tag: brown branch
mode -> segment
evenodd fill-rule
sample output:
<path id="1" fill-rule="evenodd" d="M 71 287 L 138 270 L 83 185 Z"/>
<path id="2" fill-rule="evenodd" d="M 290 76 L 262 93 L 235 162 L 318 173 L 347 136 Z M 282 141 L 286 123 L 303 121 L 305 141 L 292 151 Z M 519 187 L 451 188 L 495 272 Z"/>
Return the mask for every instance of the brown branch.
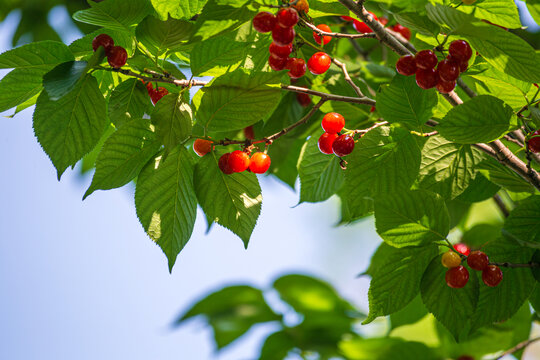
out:
<path id="1" fill-rule="evenodd" d="M 365 98 L 365 96 L 362 92 L 360 88 L 354 83 L 350 76 L 348 72 L 345 64 L 338 60 L 334 58 L 332 58 L 332 62 L 336 65 L 340 67 L 344 75 L 344 78 L 347 83 L 353 88 L 357 95 L 361 98 Z"/>
<path id="2" fill-rule="evenodd" d="M 509 216 L 510 212 L 500 196 L 501 195 L 496 194 L 492 197 L 497 206 L 502 213 L 505 218 Z"/>
<path id="3" fill-rule="evenodd" d="M 333 32 L 329 32 L 323 31 L 318 28 L 313 24 L 307 21 L 302 18 L 299 18 L 301 22 L 319 35 L 322 36 L 328 36 L 338 38 L 346 38 L 350 39 L 365 38 L 376 38 L 376 34 L 372 33 L 358 34 L 350 34 Z"/>
<path id="4" fill-rule="evenodd" d="M 460 76 L 457 80 L 457 84 L 468 96 L 472 98 L 477 96 L 477 94 L 465 83 L 461 77 Z"/>
<path id="5" fill-rule="evenodd" d="M 504 135 L 504 139 L 517 145 L 523 148 L 524 146 L 524 144 L 517 139 L 516 139 L 511 136 L 507 134 L 508 135 Z"/>
<path id="6" fill-rule="evenodd" d="M 281 85 L 281 88 L 285 90 L 317 96 L 325 99 L 331 101 L 339 101 L 352 103 L 363 104 L 373 106 L 377 103 L 372 99 L 364 96 L 359 98 L 357 97 L 351 97 L 339 95 L 330 94 L 317 91 L 302 87 L 295 86 L 289 85 Z"/>
<path id="7" fill-rule="evenodd" d="M 149 82 L 160 82 L 173 84 L 177 86 L 184 87 L 200 86 L 204 86 L 208 84 L 208 81 L 197 80 L 193 80 L 177 79 L 172 76 L 168 76 L 154 72 L 151 72 L 159 75 L 158 77 L 154 76 L 147 76 L 139 74 L 130 70 L 122 69 L 108 68 L 104 68 L 101 70 L 105 70 L 122 73 L 123 75 L 135 77 Z M 151 71 L 146 70 L 147 73 Z"/>
<path id="8" fill-rule="evenodd" d="M 355 130 L 353 131 L 355 135 L 356 134 L 365 134 L 370 131 L 378 127 L 387 125 L 390 124 L 386 121 L 382 121 L 384 122 L 377 123 L 370 127 L 365 129 Z"/>
<path id="9" fill-rule="evenodd" d="M 531 344 L 539 340 L 540 340 L 540 337 L 536 337 L 522 342 L 518 344 L 512 348 L 506 351 L 501 355 L 494 360 L 500 360 L 506 356 L 514 353 L 525 348 Z"/>
<path id="10" fill-rule="evenodd" d="M 495 158 L 502 164 L 506 166 L 511 169 L 532 185 L 538 190 L 540 191 L 540 178 L 537 171 L 531 168 L 528 168 L 526 164 L 522 161 L 499 140 L 496 140 L 488 144 L 495 154 Z"/>
<path id="11" fill-rule="evenodd" d="M 495 265 L 500 267 L 513 268 L 535 268 L 540 267 L 540 263 L 535 262 L 531 262 L 523 264 L 519 264 L 504 262 L 491 262 L 488 264 L 493 265 Z"/>

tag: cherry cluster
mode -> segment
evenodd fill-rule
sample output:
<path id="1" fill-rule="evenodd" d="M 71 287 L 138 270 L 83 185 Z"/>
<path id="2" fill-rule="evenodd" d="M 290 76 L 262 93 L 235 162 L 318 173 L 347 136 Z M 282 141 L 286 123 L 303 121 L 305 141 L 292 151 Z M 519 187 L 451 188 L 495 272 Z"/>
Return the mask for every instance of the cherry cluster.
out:
<path id="1" fill-rule="evenodd" d="M 435 87 L 440 93 L 448 93 L 454 90 L 459 75 L 467 70 L 468 66 L 468 62 L 472 55 L 472 50 L 467 41 L 461 40 L 456 40 L 451 42 L 448 50 L 449 54 L 447 57 L 439 62 L 435 53 L 431 50 L 421 50 L 415 56 L 409 55 L 402 56 L 396 64 L 396 69 L 398 73 L 407 76 L 415 75 L 417 85 L 423 89 L 430 89 Z"/>
<path id="2" fill-rule="evenodd" d="M 113 39 L 109 35 L 105 34 L 100 34 L 93 39 L 92 43 L 92 47 L 95 52 L 100 46 L 104 47 L 108 62 L 111 67 L 116 68 L 120 68 L 126 64 L 128 56 L 127 51 L 123 47 L 119 46 L 115 46 Z"/>
<path id="3" fill-rule="evenodd" d="M 496 286 L 502 281 L 503 275 L 502 271 L 498 266 L 489 264 L 489 258 L 483 251 L 470 251 L 470 248 L 464 244 L 458 244 L 453 248 L 457 251 L 450 250 L 443 255 L 441 261 L 443 266 L 450 269 L 446 273 L 445 278 L 447 285 L 452 288 L 463 288 L 467 283 L 469 279 L 469 273 L 467 269 L 461 265 L 462 257 L 466 258 L 467 263 L 470 268 L 478 271 L 482 271 L 482 279 L 485 285 L 492 287 Z"/>
<path id="4" fill-rule="evenodd" d="M 353 18 L 349 16 L 341 16 L 341 19 L 348 22 L 353 22 L 353 26 L 356 31 L 360 33 L 372 33 L 373 31 L 366 23 Z M 412 35 L 410 29 L 398 23 L 390 27 L 390 29 L 402 35 L 406 40 L 410 40 Z M 378 21 L 381 25 L 386 26 L 388 23 L 388 19 L 384 17 L 378 18 L 374 13 L 370 12 L 369 13 L 375 21 Z"/>
<path id="5" fill-rule="evenodd" d="M 321 124 L 322 127 L 325 132 L 319 137 L 318 144 L 319 150 L 324 154 L 334 154 L 339 157 L 342 157 L 348 155 L 353 151 L 355 144 L 353 136 L 349 134 L 339 134 L 344 127 L 345 123 L 344 117 L 338 113 L 333 112 L 325 114 L 323 118 Z"/>

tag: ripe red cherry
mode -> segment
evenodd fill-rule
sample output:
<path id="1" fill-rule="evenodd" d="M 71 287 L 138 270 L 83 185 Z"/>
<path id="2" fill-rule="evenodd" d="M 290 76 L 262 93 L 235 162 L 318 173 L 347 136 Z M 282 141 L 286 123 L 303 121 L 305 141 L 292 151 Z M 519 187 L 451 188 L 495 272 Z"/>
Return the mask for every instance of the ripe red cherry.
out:
<path id="1" fill-rule="evenodd" d="M 459 244 L 455 244 L 454 247 L 455 250 L 463 255 L 468 256 L 470 253 L 470 247 L 463 243 L 457 243 Z"/>
<path id="2" fill-rule="evenodd" d="M 341 16 L 340 18 L 345 21 L 351 22 L 349 21 L 354 21 L 354 18 L 353 18 L 349 16 Z"/>
<path id="3" fill-rule="evenodd" d="M 448 82 L 444 81 L 441 79 L 439 79 L 438 84 L 437 82 L 436 88 L 439 92 L 445 94 L 449 93 L 454 90 L 456 86 L 456 82 L 454 81 Z"/>
<path id="4" fill-rule="evenodd" d="M 407 76 L 413 75 L 416 73 L 417 69 L 416 62 L 414 56 L 410 55 L 407 55 L 403 56 L 397 61 L 396 66 L 397 73 Z"/>
<path id="5" fill-rule="evenodd" d="M 353 151 L 355 145 L 354 140 L 352 136 L 348 134 L 345 134 L 340 136 L 333 142 L 332 147 L 333 153 L 337 156 L 341 157 L 345 156 L 349 154 Z"/>
<path id="6" fill-rule="evenodd" d="M 126 50 L 122 47 L 118 46 L 113 46 L 115 47 L 112 47 L 107 55 L 109 65 L 114 68 L 120 68 L 126 64 L 128 55 L 127 54 Z"/>
<path id="7" fill-rule="evenodd" d="M 449 49 L 449 53 L 451 57 L 460 61 L 467 61 L 471 58 L 472 54 L 472 50 L 468 42 L 467 42 L 463 40 L 455 40 L 450 43 Z"/>
<path id="8" fill-rule="evenodd" d="M 406 40 L 410 40 L 411 37 L 411 33 L 410 29 L 400 24 L 395 24 L 392 29 L 396 32 L 400 33 Z"/>
<path id="9" fill-rule="evenodd" d="M 109 35 L 105 34 L 100 34 L 93 39 L 92 43 L 92 47 L 95 52 L 102 45 L 105 49 L 105 53 L 108 53 L 114 46 L 114 42 L 112 38 Z"/>
<path id="10" fill-rule="evenodd" d="M 345 118 L 340 114 L 335 112 L 331 112 L 324 115 L 322 120 L 321 125 L 323 129 L 326 133 L 335 134 L 339 133 L 343 128 L 345 124 Z"/>
<path id="11" fill-rule="evenodd" d="M 289 71 L 288 74 L 292 79 L 296 79 L 302 77 L 305 73 L 307 68 L 304 60 L 300 58 L 289 58 L 287 62 L 286 67 Z"/>
<path id="12" fill-rule="evenodd" d="M 323 52 L 318 52 L 313 54 L 311 58 L 309 59 L 307 64 L 308 68 L 312 74 L 317 75 L 322 74 L 328 70 L 331 64 L 331 59 L 329 55 Z"/>
<path id="13" fill-rule="evenodd" d="M 196 154 L 201 157 L 205 155 L 211 151 L 212 149 L 212 141 L 203 139 L 196 139 L 193 145 L 193 149 Z"/>
<path id="14" fill-rule="evenodd" d="M 353 19 L 353 26 L 357 32 L 362 33 L 370 33 L 374 31 L 366 24 L 356 19 Z"/>
<path id="15" fill-rule="evenodd" d="M 322 40 L 321 41 L 321 37 L 318 33 L 314 32 L 313 33 L 313 37 L 316 43 L 320 45 L 325 45 L 329 43 L 333 37 L 329 36 L 322 36 Z M 331 31 L 330 27 L 325 24 L 321 24 L 316 27 L 322 31 L 330 33 Z"/>
<path id="16" fill-rule="evenodd" d="M 462 73 L 466 71 L 468 67 L 468 61 L 463 61 L 459 63 L 460 65 L 460 72 Z"/>
<path id="17" fill-rule="evenodd" d="M 502 281 L 503 275 L 503 274 L 501 270 L 498 266 L 494 265 L 488 265 L 482 272 L 482 279 L 486 286 L 494 287 L 496 286 Z"/>
<path id="18" fill-rule="evenodd" d="M 255 30 L 261 33 L 264 33 L 272 31 L 276 25 L 277 21 L 275 16 L 272 13 L 268 12 L 259 12 L 253 19 L 253 26 Z"/>
<path id="19" fill-rule="evenodd" d="M 150 95 L 152 101 L 154 105 L 162 98 L 168 94 L 169 93 L 167 89 L 162 87 L 158 87 L 158 89 L 153 91 Z"/>
<path id="20" fill-rule="evenodd" d="M 450 82 L 455 81 L 459 77 L 460 71 L 459 62 L 452 61 L 447 59 L 443 59 L 445 60 L 440 61 L 437 68 L 438 70 L 439 76 L 443 81 Z"/>
<path id="21" fill-rule="evenodd" d="M 269 51 L 271 55 L 272 56 L 278 58 L 287 58 L 292 52 L 293 48 L 292 44 L 288 44 L 284 46 L 281 46 L 273 42 L 272 42 L 269 47 Z"/>
<path id="22" fill-rule="evenodd" d="M 528 148 L 531 152 L 535 153 L 539 153 L 540 151 L 540 130 L 536 130 L 535 132 L 531 134 L 529 139 L 528 142 Z M 539 136 L 537 137 L 532 137 L 534 136 Z"/>
<path id="23" fill-rule="evenodd" d="M 333 154 L 332 146 L 334 142 L 338 137 L 338 135 L 336 134 L 332 134 L 324 132 L 320 137 L 318 141 L 318 146 L 320 151 L 324 154 Z"/>
<path id="24" fill-rule="evenodd" d="M 415 58 L 416 62 L 416 66 L 421 69 L 433 69 L 438 64 L 438 60 L 437 57 L 433 51 L 429 50 L 421 50 L 416 54 Z"/>
<path id="25" fill-rule="evenodd" d="M 374 106 L 373 105 L 370 109 L 370 113 L 372 113 L 376 111 L 376 107 Z"/>
<path id="26" fill-rule="evenodd" d="M 254 131 L 253 126 L 249 126 L 245 128 L 244 127 L 243 131 L 245 138 L 248 139 L 253 140 L 255 138 L 255 134 Z"/>
<path id="27" fill-rule="evenodd" d="M 433 69 L 418 69 L 416 73 L 416 82 L 418 86 L 425 90 L 433 88 L 437 85 L 439 81 L 439 77 L 437 73 L 437 70 L 432 68 Z"/>
<path id="28" fill-rule="evenodd" d="M 273 70 L 277 71 L 284 70 L 286 67 L 288 60 L 288 58 L 277 58 L 279 57 L 270 56 L 268 60 L 269 65 Z"/>
<path id="29" fill-rule="evenodd" d="M 278 11 L 276 15 L 277 23 L 281 26 L 285 28 L 289 28 L 295 26 L 298 22 L 299 18 L 298 14 L 296 10 L 292 8 L 283 8 Z"/>
<path id="30" fill-rule="evenodd" d="M 381 25 L 385 26 L 387 25 L 389 21 L 388 18 L 384 17 L 380 17 L 378 21 L 382 24 Z"/>
<path id="31" fill-rule="evenodd" d="M 304 93 L 296 93 L 296 98 L 298 102 L 301 106 L 306 107 L 310 105 L 311 103 L 311 99 L 309 95 Z"/>
<path id="32" fill-rule="evenodd" d="M 463 288 L 467 283 L 469 279 L 469 272 L 464 266 L 460 265 L 450 269 L 446 272 L 445 279 L 448 286 L 452 288 Z"/>
<path id="33" fill-rule="evenodd" d="M 284 46 L 291 44 L 293 41 L 295 36 L 295 32 L 293 28 L 292 27 L 286 28 L 276 25 L 272 31 L 272 36 L 273 40 L 277 45 Z"/>
<path id="34" fill-rule="evenodd" d="M 456 360 L 475 360 L 474 357 L 467 355 L 463 355 L 461 356 Z"/>
<path id="35" fill-rule="evenodd" d="M 269 168 L 271 164 L 271 160 L 269 155 L 262 152 L 256 152 L 256 153 L 252 155 L 250 162 L 249 169 L 254 173 L 258 174 L 262 174 L 266 172 Z"/>
<path id="36" fill-rule="evenodd" d="M 231 168 L 229 164 L 229 160 L 231 153 L 226 153 L 221 156 L 218 162 L 218 166 L 223 173 L 226 174 L 231 174 L 234 172 Z"/>
<path id="37" fill-rule="evenodd" d="M 488 257 L 484 252 L 480 251 L 472 251 L 467 258 L 467 263 L 469 267 L 475 270 L 482 271 L 489 265 L 489 259 Z"/>
<path id="38" fill-rule="evenodd" d="M 250 159 L 248 154 L 242 151 L 238 150 L 236 150 L 231 153 L 229 157 L 228 162 L 230 169 L 234 172 L 242 172 L 248 169 L 250 164 Z"/>

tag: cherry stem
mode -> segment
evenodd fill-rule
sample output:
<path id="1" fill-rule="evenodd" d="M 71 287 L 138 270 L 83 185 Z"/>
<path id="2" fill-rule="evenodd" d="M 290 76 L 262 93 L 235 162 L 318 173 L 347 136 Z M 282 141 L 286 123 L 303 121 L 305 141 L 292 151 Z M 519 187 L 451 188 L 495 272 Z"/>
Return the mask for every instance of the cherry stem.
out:
<path id="1" fill-rule="evenodd" d="M 505 204 L 499 194 L 496 194 L 492 197 L 497 206 L 505 218 L 509 216 L 510 212 Z"/>
<path id="2" fill-rule="evenodd" d="M 518 344 L 510 349 L 506 351 L 494 360 L 500 360 L 506 356 L 514 353 L 525 348 L 531 344 L 535 342 L 540 340 L 540 337 L 536 337 L 522 342 Z"/>

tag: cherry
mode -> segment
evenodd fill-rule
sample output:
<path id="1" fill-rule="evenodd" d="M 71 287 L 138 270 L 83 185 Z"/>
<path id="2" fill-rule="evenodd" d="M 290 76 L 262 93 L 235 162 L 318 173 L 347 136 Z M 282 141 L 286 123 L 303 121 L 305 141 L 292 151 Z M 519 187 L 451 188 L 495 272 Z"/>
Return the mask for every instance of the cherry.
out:
<path id="1" fill-rule="evenodd" d="M 289 71 L 288 74 L 292 79 L 296 79 L 302 77 L 305 73 L 307 68 L 304 60 L 300 58 L 289 58 L 287 61 L 286 67 Z"/>
<path id="2" fill-rule="evenodd" d="M 332 145 L 332 149 L 334 154 L 337 156 L 341 157 L 345 156 L 349 154 L 353 151 L 355 145 L 354 140 L 352 136 L 348 134 L 344 134 L 335 139 L 335 140 Z"/>
<path id="3" fill-rule="evenodd" d="M 463 61 L 459 63 L 460 65 L 460 72 L 462 73 L 466 71 L 468 67 L 468 61 Z"/>
<path id="4" fill-rule="evenodd" d="M 502 280 L 503 276 L 503 274 L 501 270 L 498 266 L 494 265 L 488 265 L 482 272 L 482 279 L 485 284 L 486 285 L 490 287 L 494 287 L 498 285 Z"/>
<path id="5" fill-rule="evenodd" d="M 230 166 L 229 164 L 229 160 L 231 153 L 226 153 L 221 156 L 218 162 L 218 166 L 223 173 L 226 174 L 231 174 L 234 172 Z"/>
<path id="6" fill-rule="evenodd" d="M 463 255 L 468 256 L 470 253 L 470 247 L 463 243 L 457 243 L 459 244 L 455 244 L 454 247 L 455 250 Z"/>
<path id="7" fill-rule="evenodd" d="M 386 26 L 387 25 L 389 21 L 388 18 L 384 17 L 380 17 L 378 21 L 384 26 Z"/>
<path id="8" fill-rule="evenodd" d="M 374 106 L 373 105 L 370 109 L 370 113 L 372 113 L 376 111 L 376 107 Z"/>
<path id="9" fill-rule="evenodd" d="M 433 69 L 418 69 L 416 73 L 416 82 L 418 86 L 425 90 L 430 89 L 434 87 L 438 84 L 439 80 L 439 76 L 438 75 L 437 70 L 432 68 Z"/>
<path id="10" fill-rule="evenodd" d="M 276 15 L 277 23 L 281 26 L 285 28 L 289 28 L 295 26 L 298 22 L 299 18 L 298 14 L 296 10 L 292 8 L 283 8 L 278 11 Z"/>
<path id="11" fill-rule="evenodd" d="M 453 268 L 461 265 L 461 259 L 460 255 L 455 252 L 451 250 L 450 250 L 443 254 L 443 255 L 441 259 L 442 265 L 445 267 L 449 268 Z"/>
<path id="12" fill-rule="evenodd" d="M 270 56 L 268 60 L 269 65 L 273 70 L 278 71 L 283 70 L 285 69 L 287 64 L 288 58 L 279 58 L 272 56 Z"/>
<path id="13" fill-rule="evenodd" d="M 475 360 L 474 357 L 467 355 L 463 355 L 461 356 L 456 360 Z"/>
<path id="14" fill-rule="evenodd" d="M 127 54 L 126 50 L 122 47 L 118 46 L 113 46 L 115 47 L 112 47 L 107 55 L 109 65 L 114 68 L 120 68 L 126 64 L 128 55 Z"/>
<path id="15" fill-rule="evenodd" d="M 354 18 L 353 18 L 349 16 L 340 16 L 341 19 L 348 22 L 354 21 Z"/>
<path id="16" fill-rule="evenodd" d="M 301 106 L 306 107 L 311 104 L 311 99 L 309 95 L 304 93 L 296 93 L 296 98 L 298 102 Z"/>
<path id="17" fill-rule="evenodd" d="M 314 31 L 313 33 L 313 37 L 316 43 L 320 45 L 325 45 L 329 43 L 333 37 L 329 36 L 323 36 L 320 35 Z M 329 26 L 325 24 L 319 24 L 321 25 L 317 25 L 317 28 L 325 32 L 331 32 L 331 30 Z M 321 36 L 322 37 L 322 41 L 321 38 Z"/>
<path id="18" fill-rule="evenodd" d="M 335 134 L 339 133 L 343 128 L 345 124 L 345 119 L 341 114 L 334 112 L 329 113 L 325 114 L 322 120 L 321 125 L 323 129 L 326 133 Z"/>
<path id="19" fill-rule="evenodd" d="M 239 150 L 234 150 L 230 155 L 228 159 L 228 163 L 230 168 L 233 172 L 242 172 L 248 169 L 250 164 L 250 159 L 248 154 L 244 152 Z"/>
<path id="20" fill-rule="evenodd" d="M 323 52 L 317 52 L 309 59 L 307 64 L 308 68 L 312 74 L 317 75 L 322 74 L 328 70 L 331 64 L 331 59 L 329 55 Z"/>
<path id="21" fill-rule="evenodd" d="M 431 50 L 421 50 L 415 55 L 416 66 L 421 69 L 434 69 L 438 62 L 437 57 L 433 51 Z"/>
<path id="22" fill-rule="evenodd" d="M 443 81 L 450 82 L 455 81 L 459 77 L 460 71 L 460 63 L 458 62 L 447 59 L 443 59 L 445 60 L 440 61 L 437 68 L 438 70 L 439 76 Z"/>
<path id="23" fill-rule="evenodd" d="M 531 152 L 535 153 L 539 153 L 540 151 L 540 130 L 536 130 L 535 132 L 530 135 L 531 136 L 528 141 L 528 148 Z M 537 137 L 532 137 L 534 136 L 539 136 Z"/>
<path id="24" fill-rule="evenodd" d="M 281 46 L 273 42 L 272 42 L 269 47 L 269 51 L 271 55 L 272 56 L 276 58 L 287 58 L 292 53 L 293 49 L 293 48 L 292 44 L 288 44 L 284 46 Z"/>
<path id="25" fill-rule="evenodd" d="M 277 45 L 284 46 L 291 44 L 293 41 L 295 36 L 295 32 L 293 28 L 292 27 L 286 28 L 276 25 L 272 31 L 272 37 L 274 41 Z"/>
<path id="26" fill-rule="evenodd" d="M 488 257 L 484 252 L 480 251 L 472 251 L 467 258 L 467 263 L 469 267 L 475 270 L 482 271 L 489 265 L 489 259 Z"/>
<path id="27" fill-rule="evenodd" d="M 397 24 L 392 27 L 392 28 L 395 32 L 400 33 L 406 40 L 410 40 L 411 36 L 411 32 L 410 29 L 400 24 Z"/>
<path id="28" fill-rule="evenodd" d="M 396 66 L 397 73 L 407 76 L 413 75 L 416 73 L 417 69 L 416 62 L 414 56 L 410 55 L 407 55 L 403 56 L 397 61 Z"/>
<path id="29" fill-rule="evenodd" d="M 292 7 L 299 11 L 303 11 L 306 13 L 308 13 L 309 9 L 309 4 L 307 0 L 298 0 L 295 5 L 291 5 L 294 6 Z M 288 2 L 292 2 L 295 0 L 291 0 Z"/>
<path id="30" fill-rule="evenodd" d="M 253 140 L 255 137 L 253 126 L 249 126 L 245 128 L 244 127 L 243 131 L 245 138 L 248 139 Z"/>
<path id="31" fill-rule="evenodd" d="M 92 47 L 94 51 L 98 51 L 96 50 L 101 46 L 103 46 L 106 54 L 114 47 L 114 42 L 112 38 L 109 35 L 105 34 L 100 34 L 93 39 L 92 43 Z"/>
<path id="32" fill-rule="evenodd" d="M 324 154 L 333 154 L 332 146 L 335 140 L 337 139 L 338 135 L 333 133 L 333 134 L 328 133 L 324 132 L 320 137 L 318 141 L 318 146 L 320 151 Z"/>
<path id="33" fill-rule="evenodd" d="M 159 86 L 157 90 L 152 89 L 152 92 L 149 94 L 154 105 L 163 97 L 167 95 L 169 93 L 167 89 Z"/>
<path id="34" fill-rule="evenodd" d="M 439 79 L 438 84 L 437 82 L 436 88 L 439 92 L 445 94 L 449 93 L 454 90 L 456 86 L 456 82 L 454 81 L 448 82 L 444 81 L 441 79 Z"/>
<path id="35" fill-rule="evenodd" d="M 264 33 L 272 31 L 276 25 L 277 21 L 275 16 L 272 13 L 268 12 L 259 12 L 253 19 L 253 26 L 255 30 L 261 33 Z"/>
<path id="36" fill-rule="evenodd" d="M 445 279 L 448 286 L 452 288 L 463 288 L 467 283 L 469 279 L 469 272 L 464 266 L 460 265 L 450 269 L 446 272 Z"/>
<path id="37" fill-rule="evenodd" d="M 353 26 L 358 32 L 363 33 L 372 33 L 373 31 L 367 24 L 356 19 L 353 19 Z M 373 20 L 377 21 L 378 19 L 376 15 L 371 12 L 368 13 L 373 17 Z"/>
<path id="38" fill-rule="evenodd" d="M 203 139 L 196 139 L 193 145 L 193 149 L 196 154 L 201 157 L 205 155 L 211 151 L 212 149 L 212 141 Z"/>
<path id="39" fill-rule="evenodd" d="M 450 43 L 449 50 L 448 50 L 451 57 L 462 62 L 467 61 L 471 58 L 472 54 L 472 50 L 470 46 L 467 41 L 461 40 L 455 40 Z"/>
<path id="40" fill-rule="evenodd" d="M 250 162 L 249 169 L 254 173 L 258 174 L 262 174 L 266 172 L 269 168 L 271 164 L 271 160 L 269 155 L 262 152 L 256 152 L 256 153 L 252 155 Z"/>

